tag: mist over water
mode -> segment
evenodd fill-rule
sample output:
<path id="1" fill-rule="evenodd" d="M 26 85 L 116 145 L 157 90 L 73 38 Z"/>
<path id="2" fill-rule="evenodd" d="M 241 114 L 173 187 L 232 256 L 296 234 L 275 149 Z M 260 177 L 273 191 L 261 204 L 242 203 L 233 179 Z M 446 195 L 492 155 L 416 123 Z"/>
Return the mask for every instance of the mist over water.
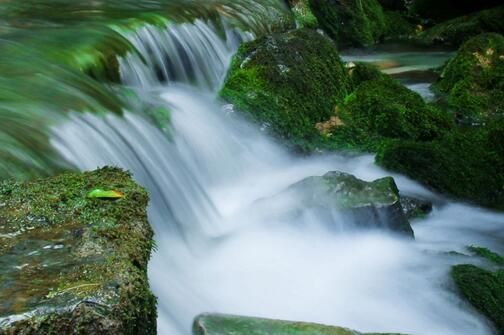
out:
<path id="1" fill-rule="evenodd" d="M 502 215 L 446 200 L 404 177 L 393 175 L 402 193 L 431 198 L 437 207 L 427 219 L 414 223 L 416 240 L 405 239 L 385 232 L 359 229 L 335 213 L 330 216 L 320 214 L 296 201 L 296 194 L 275 196 L 292 184 L 305 178 L 336 170 L 351 173 L 364 180 L 372 180 L 391 174 L 375 166 L 371 156 L 323 155 L 307 158 L 293 157 L 256 126 L 248 123 L 233 108 L 218 101 L 215 94 L 241 38 L 231 41 L 231 31 L 218 43 L 202 43 L 217 38 L 211 28 L 201 23 L 172 28 L 159 35 L 148 29 L 132 37 L 134 43 L 151 50 L 145 66 L 133 58 L 123 59 L 121 70 L 125 81 L 139 91 L 156 92 L 171 112 L 170 136 L 150 123 L 147 117 L 133 111 L 125 112 L 125 116 L 108 115 L 104 117 L 76 114 L 66 123 L 55 129 L 52 144 L 62 156 L 82 170 L 108 165 L 116 165 L 132 171 L 136 179 L 151 192 L 149 218 L 155 230 L 158 249 L 150 262 L 149 275 L 152 288 L 158 298 L 159 334 L 189 335 L 192 319 L 201 312 L 218 312 L 332 324 L 369 332 L 398 332 L 430 335 L 493 334 L 489 324 L 458 297 L 449 278 L 450 265 L 472 260 L 446 253 L 452 251 L 464 252 L 465 245 L 475 244 L 503 251 Z M 174 53 L 185 54 L 196 63 L 176 65 Z M 163 74 L 173 67 L 175 75 L 158 78 L 150 66 L 160 67 Z M 169 39 L 183 38 L 184 43 L 173 49 L 167 44 Z M 295 209 L 299 215 L 283 215 L 290 209 Z M 184 73 L 194 73 L 191 81 Z M 201 64 L 199 58 L 205 58 L 208 64 Z"/>

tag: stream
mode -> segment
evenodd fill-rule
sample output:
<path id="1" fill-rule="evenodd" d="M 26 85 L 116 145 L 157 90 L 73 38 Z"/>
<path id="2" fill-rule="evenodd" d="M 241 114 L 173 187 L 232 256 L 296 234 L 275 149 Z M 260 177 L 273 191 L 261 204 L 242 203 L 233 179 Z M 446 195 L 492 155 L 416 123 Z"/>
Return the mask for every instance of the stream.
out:
<path id="1" fill-rule="evenodd" d="M 485 246 L 502 253 L 504 215 L 452 201 L 431 192 L 408 178 L 385 171 L 376 166 L 372 156 L 328 154 L 305 158 L 294 156 L 266 135 L 262 127 L 243 120 L 233 106 L 225 104 L 216 97 L 232 56 L 241 42 L 252 39 L 254 35 L 227 28 L 225 36 L 219 34 L 203 20 L 164 28 L 146 27 L 127 37 L 146 59 L 145 64 L 134 54 L 120 60 L 122 81 L 145 99 L 160 101 L 171 111 L 170 123 L 166 128 L 154 126 L 143 114 L 131 109 L 122 117 L 112 114 L 102 117 L 91 114 L 73 114 L 69 121 L 53 128 L 51 143 L 61 156 L 83 171 L 106 165 L 116 165 L 132 171 L 136 179 L 150 191 L 149 219 L 154 228 L 157 247 L 149 266 L 150 285 L 158 299 L 158 332 L 163 335 L 188 335 L 194 317 L 203 312 L 215 312 L 314 322 L 347 327 L 366 332 L 398 332 L 410 334 L 476 335 L 493 334 L 492 326 L 458 296 L 449 276 L 450 266 L 457 263 L 478 261 L 463 255 L 467 245 Z M 432 200 L 436 207 L 427 219 L 413 222 L 416 239 L 411 240 L 384 232 L 358 229 L 352 223 L 322 216 L 308 208 L 296 208 L 301 215 L 285 218 L 281 212 L 299 205 L 291 197 L 272 197 L 290 185 L 307 177 L 321 175 L 334 170 L 345 171 L 367 181 L 393 174 L 402 193 Z M 385 71 L 395 75 L 409 73 L 399 79 L 427 99 L 434 97 L 428 89 L 430 75 L 420 74 L 439 65 L 452 54 L 447 51 L 384 51 L 366 54 L 354 53 L 344 54 L 344 61 L 390 62 Z"/>

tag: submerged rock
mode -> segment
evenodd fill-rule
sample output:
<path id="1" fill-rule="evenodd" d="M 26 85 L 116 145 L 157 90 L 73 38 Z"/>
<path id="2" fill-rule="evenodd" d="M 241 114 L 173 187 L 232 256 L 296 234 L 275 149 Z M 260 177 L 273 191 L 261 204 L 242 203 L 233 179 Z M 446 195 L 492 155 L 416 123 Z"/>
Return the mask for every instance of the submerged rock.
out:
<path id="1" fill-rule="evenodd" d="M 341 214 L 344 221 L 350 221 L 358 227 L 376 228 L 385 229 L 408 235 L 413 237 L 413 231 L 402 208 L 399 192 L 393 178 L 388 177 L 369 182 L 363 181 L 350 174 L 334 171 L 319 177 L 309 177 L 291 186 L 286 190 L 286 194 L 296 194 L 299 202 L 304 208 L 312 208 L 320 211 L 335 210 Z"/>
<path id="2" fill-rule="evenodd" d="M 149 288 L 147 277 L 147 264 L 153 245 L 153 232 L 147 220 L 146 210 L 148 194 L 132 180 L 129 174 L 115 168 L 106 168 L 82 174 L 70 173 L 43 180 L 22 183 L 6 182 L 0 184 L 0 296 L 0 334 L 156 334 L 156 300 Z M 120 192 L 124 197 L 114 199 L 88 198 L 88 193 L 97 188 Z"/>
<path id="3" fill-rule="evenodd" d="M 366 335 L 350 329 L 333 326 L 328 326 L 311 323 L 276 320 L 249 317 L 217 314 L 204 314 L 197 317 L 194 322 L 193 329 L 193 335 L 219 335 L 223 334 L 244 335 L 284 335 L 288 334 L 305 335 Z M 390 333 L 387 335 L 394 335 Z"/>

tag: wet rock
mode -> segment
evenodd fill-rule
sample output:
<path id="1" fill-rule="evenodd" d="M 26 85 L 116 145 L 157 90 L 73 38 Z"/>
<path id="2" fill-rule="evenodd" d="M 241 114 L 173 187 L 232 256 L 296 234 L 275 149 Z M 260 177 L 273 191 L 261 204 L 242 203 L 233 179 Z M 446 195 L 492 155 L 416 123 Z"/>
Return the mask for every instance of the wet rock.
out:
<path id="1" fill-rule="evenodd" d="M 306 335 L 363 335 L 365 334 L 349 329 L 333 326 L 327 326 L 318 324 L 310 323 L 286 321 L 256 318 L 250 317 L 215 314 L 204 314 L 197 317 L 194 322 L 193 329 L 193 335 L 219 335 L 223 334 L 244 335 L 283 335 L 287 334 Z"/>
<path id="2" fill-rule="evenodd" d="M 220 94 L 222 98 L 233 105 L 252 120 L 262 125 L 273 135 L 279 138 L 293 149 L 305 152 L 313 151 L 315 147 L 319 147 L 324 139 L 316 129 L 316 124 L 330 119 L 338 102 L 343 100 L 351 88 L 347 72 L 331 39 L 312 30 L 298 29 L 287 33 L 273 34 L 257 40 L 243 44 L 234 58 L 229 72 Z"/>
<path id="3" fill-rule="evenodd" d="M 462 296 L 477 309 L 480 313 L 484 315 L 493 322 L 499 334 L 504 334 L 504 270 L 502 267 L 495 272 L 491 272 L 473 265 L 465 264 L 452 267 L 451 275 Z"/>
<path id="4" fill-rule="evenodd" d="M 0 334 L 156 334 L 156 308 L 155 298 L 149 289 L 146 270 L 153 242 L 153 233 L 146 217 L 147 193 L 132 180 L 129 174 L 115 168 L 106 168 L 82 174 L 70 173 L 48 179 L 25 183 L 5 182 L 0 184 L 0 248 Z M 98 187 L 116 190 L 124 194 L 124 198 L 115 201 L 85 197 L 89 192 Z"/>
<path id="5" fill-rule="evenodd" d="M 435 84 L 435 88 L 447 95 L 447 103 L 456 114 L 459 122 L 469 125 L 482 125 L 495 119 L 504 117 L 504 36 L 496 33 L 486 33 L 472 38 L 462 45 L 455 56 L 444 66 L 439 80 Z M 502 12 L 504 17 L 504 5 Z"/>
<path id="6" fill-rule="evenodd" d="M 309 177 L 291 186 L 285 191 L 287 195 L 295 194 L 300 204 L 306 208 L 313 208 L 319 211 L 335 210 L 342 215 L 341 219 L 347 222 L 352 222 L 359 227 L 386 229 L 413 237 L 413 231 L 401 206 L 401 201 L 397 187 L 393 178 L 388 177 L 369 182 L 361 180 L 352 175 L 334 170 L 320 177 Z"/>
<path id="7" fill-rule="evenodd" d="M 428 215 L 432 211 L 433 207 L 432 202 L 428 201 L 429 200 L 422 199 L 406 196 L 401 196 L 401 203 L 403 210 L 405 214 L 408 219 L 422 218 Z"/>

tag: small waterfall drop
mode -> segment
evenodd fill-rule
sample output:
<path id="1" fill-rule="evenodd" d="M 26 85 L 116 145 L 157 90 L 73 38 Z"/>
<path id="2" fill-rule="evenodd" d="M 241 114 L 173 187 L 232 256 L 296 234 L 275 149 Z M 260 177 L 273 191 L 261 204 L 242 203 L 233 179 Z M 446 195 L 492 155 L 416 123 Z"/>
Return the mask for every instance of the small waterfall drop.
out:
<path id="1" fill-rule="evenodd" d="M 140 54 L 133 54 L 120 60 L 121 76 L 125 84 L 139 87 L 154 86 L 164 83 L 183 83 L 196 86 L 203 89 L 214 89 L 218 88 L 226 72 L 227 67 L 232 55 L 242 41 L 253 39 L 253 33 L 242 33 L 235 29 L 228 28 L 222 19 L 222 29 L 220 33 L 215 25 L 198 19 L 192 23 L 174 24 L 167 23 L 166 27 L 147 25 L 127 36 Z"/>
<path id="2" fill-rule="evenodd" d="M 491 334 L 490 326 L 456 295 L 451 286 L 448 273 L 450 265 L 460 260 L 445 252 L 462 251 L 467 244 L 478 244 L 501 250 L 500 241 L 504 234 L 498 227 L 504 216 L 463 205 L 449 202 L 437 207 L 431 217 L 415 226 L 417 241 L 405 240 L 375 231 L 357 231 L 343 221 L 339 230 L 328 229 L 328 223 L 307 209 L 294 220 L 276 216 L 279 208 L 300 206 L 288 198 L 277 198 L 257 208 L 257 200 L 271 197 L 297 181 L 334 170 L 349 172 L 367 181 L 390 174 L 374 166 L 372 156 L 348 157 L 333 155 L 305 159 L 291 156 L 253 125 L 248 124 L 229 106 L 222 106 L 215 97 L 232 55 L 240 41 L 251 37 L 231 30 L 219 35 L 213 26 L 201 21 L 192 24 L 170 25 L 165 29 L 146 27 L 129 37 L 145 59 L 132 55 L 120 61 L 124 82 L 138 90 L 157 94 L 171 112 L 170 137 L 151 124 L 146 116 L 130 111 L 122 117 L 111 115 L 103 117 L 74 114 L 70 122 L 55 128 L 52 143 L 62 156 L 84 171 L 105 165 L 116 165 L 131 170 L 139 182 L 150 190 L 152 200 L 149 209 L 149 216 L 156 233 L 158 249 L 150 263 L 149 274 L 152 287 L 159 300 L 159 333 L 163 335 L 189 335 L 192 318 L 202 312 L 219 312 L 334 324 L 363 331 L 453 335 L 468 334 Z M 402 192 L 439 198 L 417 184 L 401 176 L 394 175 Z"/>

